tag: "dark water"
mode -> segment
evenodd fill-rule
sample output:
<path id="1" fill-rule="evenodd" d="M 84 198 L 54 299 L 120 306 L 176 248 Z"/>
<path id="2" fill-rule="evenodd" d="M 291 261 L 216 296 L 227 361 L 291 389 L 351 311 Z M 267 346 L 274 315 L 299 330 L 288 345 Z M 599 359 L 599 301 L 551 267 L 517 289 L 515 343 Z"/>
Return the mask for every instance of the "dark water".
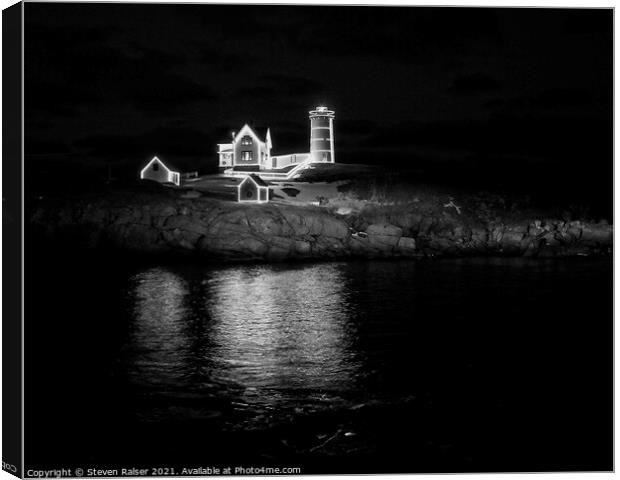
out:
<path id="1" fill-rule="evenodd" d="M 147 264 L 62 257 L 28 262 L 26 329 L 26 467 L 211 466 L 300 466 L 304 472 L 525 471 L 550 470 L 608 470 L 612 468 L 612 259 L 549 260 L 495 259 L 226 266 Z"/>

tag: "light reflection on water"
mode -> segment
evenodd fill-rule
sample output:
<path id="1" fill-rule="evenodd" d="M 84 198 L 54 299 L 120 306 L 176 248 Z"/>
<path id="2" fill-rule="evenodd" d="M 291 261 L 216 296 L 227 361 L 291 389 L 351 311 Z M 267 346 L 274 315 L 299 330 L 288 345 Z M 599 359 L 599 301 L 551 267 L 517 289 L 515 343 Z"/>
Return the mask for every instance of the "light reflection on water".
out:
<path id="1" fill-rule="evenodd" d="M 131 381 L 138 385 L 199 391 L 202 386 L 215 384 L 238 389 L 243 402 L 275 407 L 301 396 L 317 400 L 337 398 L 340 392 L 351 391 L 360 365 L 351 346 L 353 334 L 341 263 L 280 268 L 269 266 L 241 266 L 190 274 L 161 268 L 150 268 L 132 277 L 134 313 L 128 348 L 131 353 L 127 367 Z"/>
<path id="2" fill-rule="evenodd" d="M 522 375 L 525 369 L 535 376 L 548 363 L 548 345 L 553 344 L 558 358 L 570 355 L 561 349 L 571 342 L 556 342 L 558 332 L 569 338 L 582 338 L 581 325 L 566 320 L 591 315 L 593 298 L 606 298 L 609 267 L 605 260 L 581 262 L 534 261 L 525 259 L 470 259 L 466 260 L 415 262 L 361 262 L 296 265 L 230 266 L 220 268 L 185 265 L 142 269 L 130 276 L 128 301 L 129 329 L 117 371 L 131 393 L 137 415 L 146 420 L 207 418 L 218 414 L 231 429 L 268 424 L 274 420 L 286 422 L 298 413 L 352 410 L 361 404 L 392 405 L 412 400 L 424 402 L 439 398 L 456 409 L 460 398 L 476 384 L 478 399 L 492 398 L 502 379 Z M 565 298 L 580 299 L 577 303 L 566 303 Z M 525 344 L 529 355 L 522 356 Z"/>
<path id="3" fill-rule="evenodd" d="M 263 267 L 250 270 L 240 269 L 214 278 L 211 296 L 207 299 L 209 312 L 213 320 L 214 359 L 228 377 L 243 385 L 272 388 L 330 390 L 347 388 L 355 369 L 355 362 L 349 351 L 348 318 L 348 304 L 342 292 L 343 280 L 337 266 L 324 264 L 321 268 L 297 269 L 276 271 Z"/>
<path id="4" fill-rule="evenodd" d="M 136 381 L 155 384 L 167 383 L 180 373 L 183 361 L 187 340 L 184 330 L 187 312 L 185 301 L 187 293 L 187 283 L 175 273 L 159 268 L 153 268 L 136 275 L 132 280 L 135 285 L 134 296 L 134 320 L 131 331 L 132 367 L 131 371 Z"/>

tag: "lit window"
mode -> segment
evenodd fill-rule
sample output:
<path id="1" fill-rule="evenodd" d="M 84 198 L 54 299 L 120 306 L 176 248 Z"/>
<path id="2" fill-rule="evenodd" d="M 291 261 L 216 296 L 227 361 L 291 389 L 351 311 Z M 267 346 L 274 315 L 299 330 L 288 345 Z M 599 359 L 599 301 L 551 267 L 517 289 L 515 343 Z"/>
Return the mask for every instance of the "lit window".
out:
<path id="1" fill-rule="evenodd" d="M 252 145 L 252 140 L 251 136 L 247 135 L 243 137 L 242 136 L 241 145 Z"/>
<path id="2" fill-rule="evenodd" d="M 241 157 L 242 161 L 252 161 L 252 152 L 250 151 L 243 151 Z"/>

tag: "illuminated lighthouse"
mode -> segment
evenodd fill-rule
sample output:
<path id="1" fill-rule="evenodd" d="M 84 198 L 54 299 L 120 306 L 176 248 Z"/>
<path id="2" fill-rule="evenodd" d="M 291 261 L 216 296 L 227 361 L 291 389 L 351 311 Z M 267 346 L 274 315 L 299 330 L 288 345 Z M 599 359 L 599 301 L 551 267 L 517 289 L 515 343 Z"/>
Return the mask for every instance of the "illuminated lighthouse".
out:
<path id="1" fill-rule="evenodd" d="M 309 112 L 309 116 L 311 124 L 310 147 L 310 156 L 312 162 L 326 162 L 335 163 L 334 146 L 334 141 L 333 124 L 335 113 L 324 106 L 318 106 L 316 109 Z"/>

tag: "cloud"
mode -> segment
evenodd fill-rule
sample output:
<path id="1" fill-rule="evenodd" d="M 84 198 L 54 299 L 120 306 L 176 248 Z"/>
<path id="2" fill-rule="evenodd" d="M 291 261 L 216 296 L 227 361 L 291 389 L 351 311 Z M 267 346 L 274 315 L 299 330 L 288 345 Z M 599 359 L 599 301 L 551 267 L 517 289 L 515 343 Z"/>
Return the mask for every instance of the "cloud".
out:
<path id="1" fill-rule="evenodd" d="M 71 26 L 55 28 L 42 24 L 28 24 L 27 28 L 28 34 L 25 38 L 25 98 L 26 116 L 43 113 L 64 116 L 72 116 L 81 105 L 100 101 L 103 95 L 96 87 L 99 83 L 99 78 L 119 65 L 119 54 L 105 44 L 119 31 L 115 27 L 107 28 Z"/>
<path id="2" fill-rule="evenodd" d="M 471 75 L 460 76 L 455 79 L 447 91 L 460 95 L 468 95 L 493 91 L 498 90 L 502 85 L 494 78 L 485 74 L 480 73 L 470 74 Z"/>
<path id="3" fill-rule="evenodd" d="M 313 51 L 327 56 L 342 55 L 389 58 L 420 64 L 436 62 L 449 53 L 461 53 L 473 42 L 484 40 L 488 43 L 502 43 L 502 39 L 495 11 L 491 9 L 429 8 L 417 7 L 395 8 L 335 7 L 326 9 L 313 9 L 307 20 L 300 29 L 297 40 L 294 44 L 299 51 Z"/>
<path id="4" fill-rule="evenodd" d="M 577 9 L 571 10 L 567 9 L 564 13 L 565 15 L 563 25 L 563 32 L 570 35 L 598 35 L 611 39 L 613 34 L 613 16 L 607 9 Z"/>
<path id="5" fill-rule="evenodd" d="M 26 136 L 25 143 L 25 155 L 30 156 L 30 155 L 43 156 L 62 156 L 71 155 L 73 151 L 66 142 L 58 140 L 49 140 L 29 139 L 27 134 Z"/>
<path id="6" fill-rule="evenodd" d="M 325 85 L 317 81 L 306 78 L 281 74 L 260 75 L 253 86 L 240 89 L 236 95 L 246 98 L 259 98 L 268 99 L 286 96 L 294 96 L 306 98 L 323 95 L 326 89 Z"/>
<path id="7" fill-rule="evenodd" d="M 408 122 L 378 127 L 376 132 L 365 140 L 351 143 L 360 147 L 381 150 L 389 148 L 401 151 L 422 148 L 429 148 L 445 152 L 467 152 L 478 155 L 520 155 L 560 159 L 564 158 L 582 161 L 593 156 L 602 155 L 612 139 L 611 114 L 609 123 L 591 117 L 560 114 L 535 114 L 531 112 L 527 116 L 513 115 L 495 115 L 487 120 L 472 120 L 468 122 L 445 121 L 439 122 Z"/>
<path id="8" fill-rule="evenodd" d="M 593 99 L 589 92 L 584 89 L 578 88 L 552 88 L 544 91 L 535 97 L 531 98 L 529 102 L 531 106 L 549 109 L 563 108 L 577 106 L 582 106 L 592 102 Z"/>
<path id="9" fill-rule="evenodd" d="M 121 31 L 115 28 L 107 29 L 92 27 L 65 26 L 52 29 L 44 25 L 29 25 L 25 55 L 27 59 L 25 73 L 26 109 L 27 118 L 31 119 L 46 115 L 71 117 L 92 105 L 124 107 L 128 104 L 145 113 L 180 111 L 195 103 L 215 100 L 217 96 L 211 87 L 195 80 L 182 71 L 189 61 L 183 53 L 171 53 L 138 45 L 135 41 L 121 42 L 118 37 Z"/>
<path id="10" fill-rule="evenodd" d="M 199 157 L 205 155 L 205 145 L 212 145 L 215 149 L 215 143 L 211 134 L 189 127 L 163 126 L 138 134 L 97 134 L 86 137 L 75 142 L 74 147 L 90 157 L 97 157 L 112 158 L 120 162 L 130 159 L 140 162 L 145 158 L 156 154 L 180 157 Z"/>
<path id="11" fill-rule="evenodd" d="M 514 114 L 534 114 L 548 112 L 555 112 L 559 110 L 565 111 L 577 108 L 582 111 L 585 112 L 607 107 L 611 104 L 611 91 L 608 96 L 605 92 L 601 91 L 595 96 L 589 91 L 583 88 L 561 87 L 546 89 L 532 95 L 517 96 L 508 98 L 498 97 L 489 100 L 484 105 L 491 109 L 500 112 L 511 112 Z"/>
<path id="12" fill-rule="evenodd" d="M 138 78 L 127 83 L 120 93 L 121 98 L 132 104 L 139 110 L 148 114 L 176 112 L 181 112 L 189 106 L 198 102 L 214 101 L 217 97 L 213 89 L 206 85 L 198 83 L 189 78 L 178 74 L 164 73 Z"/>
<path id="13" fill-rule="evenodd" d="M 201 65 L 211 67 L 215 70 L 228 72 L 233 71 L 246 70 L 254 66 L 258 60 L 255 55 L 247 51 L 242 53 L 233 51 L 225 46 L 215 47 L 210 43 L 199 42 L 193 46 L 198 51 L 197 60 Z"/>

